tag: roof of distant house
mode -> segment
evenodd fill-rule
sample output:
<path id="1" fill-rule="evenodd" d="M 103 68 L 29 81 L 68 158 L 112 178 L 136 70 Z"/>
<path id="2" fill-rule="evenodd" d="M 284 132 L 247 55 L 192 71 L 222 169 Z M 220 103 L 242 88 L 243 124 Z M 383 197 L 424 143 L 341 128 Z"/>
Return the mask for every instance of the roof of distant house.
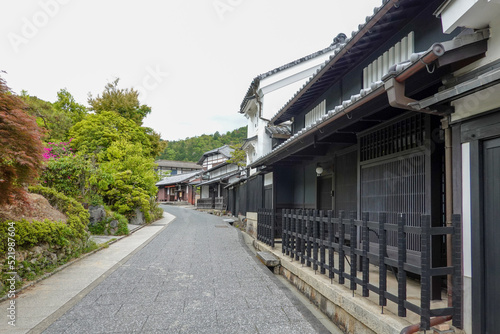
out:
<path id="1" fill-rule="evenodd" d="M 155 184 L 156 186 L 169 185 L 187 182 L 194 177 L 195 177 L 200 174 L 201 174 L 201 171 L 196 171 L 194 172 L 180 174 L 163 178 L 163 179 Z"/>
<path id="2" fill-rule="evenodd" d="M 199 160 L 197 164 L 200 165 L 202 164 L 204 159 L 209 156 L 214 155 L 221 154 L 228 158 L 232 157 L 231 156 L 231 153 L 235 150 L 226 145 L 223 146 L 206 152 L 205 152 Z"/>
<path id="3" fill-rule="evenodd" d="M 157 163 L 159 167 L 165 167 L 180 168 L 201 169 L 202 167 L 196 163 L 194 162 L 179 161 L 165 160 L 157 160 L 156 163 Z"/>
<path id="4" fill-rule="evenodd" d="M 343 43 L 347 37 L 344 33 L 339 33 L 333 40 L 331 45 L 323 49 L 293 61 L 269 71 L 261 74 L 255 77 L 252 81 L 242 102 L 240 106 L 240 113 L 242 113 L 248 101 L 254 97 L 254 90 L 258 87 L 261 80 L 284 70 L 292 67 L 317 57 L 333 50 L 337 48 L 340 43 Z"/>

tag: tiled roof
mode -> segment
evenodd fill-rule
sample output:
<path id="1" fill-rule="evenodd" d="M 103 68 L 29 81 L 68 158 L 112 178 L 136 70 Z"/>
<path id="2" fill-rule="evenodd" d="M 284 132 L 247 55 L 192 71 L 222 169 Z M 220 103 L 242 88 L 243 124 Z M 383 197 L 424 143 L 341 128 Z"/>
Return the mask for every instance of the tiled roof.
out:
<path id="1" fill-rule="evenodd" d="M 290 136 L 291 134 L 291 126 L 289 125 L 268 125 L 265 130 L 266 132 L 267 133 L 272 137 L 276 135 L 279 136 Z"/>
<path id="2" fill-rule="evenodd" d="M 365 58 L 373 51 L 380 46 L 380 40 L 387 37 L 390 34 L 402 28 L 412 17 L 408 11 L 412 11 L 417 12 L 429 4 L 431 2 L 415 0 L 383 0 L 381 7 L 375 7 L 371 16 L 367 16 L 364 23 L 360 24 L 357 31 L 353 31 L 350 38 L 346 39 L 343 43 L 338 44 L 332 56 L 316 72 L 270 120 L 274 124 L 278 124 L 288 120 L 316 100 L 325 89 L 341 78 L 349 70 L 358 64 L 361 60 Z M 395 6 L 396 2 L 400 5 Z"/>
<path id="3" fill-rule="evenodd" d="M 197 164 L 202 164 L 203 160 L 207 157 L 213 155 L 221 154 L 228 158 L 232 157 L 231 156 L 231 153 L 235 150 L 226 145 L 223 146 L 206 152 L 205 152 L 199 160 Z"/>
<path id="4" fill-rule="evenodd" d="M 197 174 L 201 174 L 201 171 L 195 171 L 197 172 L 193 172 L 181 174 L 176 175 L 163 178 L 163 179 L 155 184 L 156 186 L 169 185 L 181 183 L 187 181 L 192 178 L 196 176 Z"/>
<path id="5" fill-rule="evenodd" d="M 371 88 L 362 89 L 359 94 L 352 95 L 349 100 L 345 100 L 341 104 L 330 110 L 321 118 L 299 131 L 287 140 L 278 146 L 271 152 L 261 157 L 248 167 L 255 167 L 263 164 L 265 160 L 283 150 L 288 148 L 291 144 L 313 132 L 336 119 L 340 116 L 347 113 L 368 101 L 371 97 L 385 93 L 384 81 L 378 81 L 371 84 Z M 468 45 L 481 41 L 485 41 L 489 36 L 489 32 L 485 30 L 466 35 L 461 35 L 450 41 L 433 44 L 429 50 L 425 52 L 417 53 L 411 55 L 409 60 L 392 66 L 387 74 L 383 76 L 383 80 L 400 75 L 414 66 L 420 65 L 422 59 L 431 53 L 435 54 L 437 58 L 449 52 Z M 431 105 L 432 97 L 429 101 L 424 100 L 421 104 L 418 103 L 410 104 L 415 110 Z M 436 94 L 435 99 L 442 99 L 446 96 L 453 93 L 453 91 L 448 90 L 441 93 Z M 464 83 L 463 86 L 471 87 L 478 84 L 478 80 L 471 83 Z M 489 79 L 494 77 L 497 73 L 491 73 Z"/>
<path id="6" fill-rule="evenodd" d="M 416 102 L 410 103 L 410 106 L 416 110 L 420 110 L 449 99 L 454 99 L 460 96 L 474 91 L 480 89 L 484 89 L 493 85 L 497 85 L 500 81 L 500 69 L 495 69 L 479 75 L 470 80 L 466 81 L 448 89 L 441 91 L 430 97 Z"/>
<path id="7" fill-rule="evenodd" d="M 167 160 L 157 160 L 156 163 L 157 163 L 159 167 L 163 167 L 182 168 L 201 169 L 202 167 L 196 163 L 194 162 L 177 161 Z"/>
<path id="8" fill-rule="evenodd" d="M 326 48 L 313 53 L 291 62 L 281 66 L 272 70 L 261 74 L 255 77 L 252 81 L 245 95 L 245 97 L 240 105 L 240 113 L 242 113 L 248 101 L 252 99 L 254 95 L 254 90 L 258 87 L 261 80 L 284 70 L 292 67 L 309 60 L 329 52 L 337 48 L 339 44 L 347 38 L 345 34 L 339 33 L 334 39 L 331 45 Z"/>
<path id="9" fill-rule="evenodd" d="M 238 170 L 239 171 L 234 171 L 218 177 L 204 181 L 203 181 L 197 185 L 200 185 L 198 186 L 205 185 L 219 182 L 221 181 L 237 175 L 241 172 Z"/>

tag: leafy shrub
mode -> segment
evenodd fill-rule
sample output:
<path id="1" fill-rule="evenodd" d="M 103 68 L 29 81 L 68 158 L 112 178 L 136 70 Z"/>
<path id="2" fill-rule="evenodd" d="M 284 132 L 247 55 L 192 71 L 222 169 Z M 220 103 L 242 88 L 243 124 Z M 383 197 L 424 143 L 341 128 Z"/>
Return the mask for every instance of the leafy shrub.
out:
<path id="1" fill-rule="evenodd" d="M 74 232 L 74 236 L 79 239 L 83 239 L 87 235 L 86 231 L 89 220 L 89 212 L 78 202 L 76 200 L 58 192 L 55 189 L 42 186 L 29 187 L 30 192 L 39 194 L 45 197 L 53 207 L 64 213 L 68 217 L 67 224 Z"/>

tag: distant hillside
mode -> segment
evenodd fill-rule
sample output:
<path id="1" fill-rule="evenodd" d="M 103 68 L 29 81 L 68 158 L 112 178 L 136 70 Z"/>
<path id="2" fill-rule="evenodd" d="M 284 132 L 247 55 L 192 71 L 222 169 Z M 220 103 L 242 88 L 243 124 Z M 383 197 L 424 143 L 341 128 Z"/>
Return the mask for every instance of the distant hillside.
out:
<path id="1" fill-rule="evenodd" d="M 183 140 L 173 141 L 167 141 L 167 146 L 163 153 L 158 156 L 158 159 L 196 162 L 199 160 L 203 153 L 227 144 L 230 145 L 241 144 L 246 139 L 247 133 L 247 128 L 246 126 L 221 135 L 218 131 L 211 135 L 203 135 L 195 137 L 187 138 Z"/>

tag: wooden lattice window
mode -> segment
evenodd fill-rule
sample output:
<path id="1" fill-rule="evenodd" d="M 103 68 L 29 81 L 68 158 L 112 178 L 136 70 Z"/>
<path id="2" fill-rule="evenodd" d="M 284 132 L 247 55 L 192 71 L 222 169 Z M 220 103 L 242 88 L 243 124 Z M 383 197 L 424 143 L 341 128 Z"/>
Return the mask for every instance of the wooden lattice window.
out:
<path id="1" fill-rule="evenodd" d="M 391 154 L 403 152 L 407 150 L 419 147 L 424 144 L 425 132 L 425 115 L 420 113 L 392 124 L 360 137 L 360 160 L 361 162 L 382 157 Z"/>

